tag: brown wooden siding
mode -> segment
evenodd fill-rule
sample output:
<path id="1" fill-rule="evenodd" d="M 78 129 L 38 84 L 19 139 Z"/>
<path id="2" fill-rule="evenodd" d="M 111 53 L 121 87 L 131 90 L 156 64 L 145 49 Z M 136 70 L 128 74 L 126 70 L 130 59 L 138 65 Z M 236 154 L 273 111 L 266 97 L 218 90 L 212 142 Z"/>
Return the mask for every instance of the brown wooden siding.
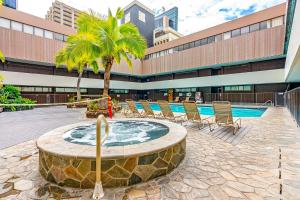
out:
<path id="1" fill-rule="evenodd" d="M 35 62 L 49 63 L 54 65 L 55 56 L 58 51 L 63 48 L 64 44 L 63 42 L 55 40 L 43 38 L 21 32 L 7 29 L 3 28 L 0 28 L 0 48 L 5 56 L 6 57 L 23 60 L 30 62 L 34 61 Z M 113 72 L 141 75 L 141 64 L 140 60 L 132 60 L 134 66 L 131 70 L 123 60 L 120 64 L 115 64 L 112 69 Z"/>
<path id="2" fill-rule="evenodd" d="M 5 56 L 7 57 L 24 60 L 41 62 L 48 63 L 54 63 L 55 53 L 63 47 L 64 43 L 56 40 L 52 40 L 35 36 L 21 32 L 0 28 L 0 48 Z"/>
<path id="3" fill-rule="evenodd" d="M 236 62 L 280 55 L 283 53 L 284 36 L 284 26 L 280 26 L 273 28 L 259 31 L 222 41 L 198 47 L 156 58 L 143 61 L 143 74 L 156 74 L 158 73 L 183 70 L 195 68 L 203 66 L 207 66 L 226 63 Z"/>
<path id="4" fill-rule="evenodd" d="M 235 62 L 279 55 L 283 54 L 284 34 L 284 26 L 273 28 L 255 32 L 249 34 L 234 38 L 190 49 L 184 51 L 153 59 L 146 60 L 142 62 L 139 60 L 133 60 L 133 68 L 129 69 L 126 63 L 122 60 L 120 64 L 114 64 L 112 71 L 123 74 L 140 75 L 146 75 L 155 74 L 178 71 L 207 66 L 226 63 Z M 34 61 L 46 63 L 54 63 L 55 53 L 63 47 L 64 43 L 59 41 L 42 38 L 32 35 L 16 31 L 0 28 L 0 48 L 6 57 L 30 61 Z M 199 71 L 199 74 L 205 73 L 210 73 L 210 71 Z"/>

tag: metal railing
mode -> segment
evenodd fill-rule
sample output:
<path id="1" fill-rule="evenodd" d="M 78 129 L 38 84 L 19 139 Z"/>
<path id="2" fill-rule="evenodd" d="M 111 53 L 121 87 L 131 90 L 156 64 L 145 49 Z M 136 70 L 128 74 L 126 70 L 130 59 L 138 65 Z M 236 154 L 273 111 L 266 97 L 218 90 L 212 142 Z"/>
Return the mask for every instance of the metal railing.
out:
<path id="1" fill-rule="evenodd" d="M 210 102 L 217 101 L 229 101 L 235 104 L 258 104 L 256 105 L 262 104 L 268 101 L 276 102 L 275 101 L 275 93 L 273 92 L 261 92 L 257 93 L 204 93 L 203 98 L 204 96 L 204 101 L 208 103 Z"/>
<path id="2" fill-rule="evenodd" d="M 101 199 L 104 195 L 104 193 L 101 180 L 101 147 L 102 145 L 106 140 L 108 136 L 109 132 L 109 125 L 106 119 L 103 115 L 101 115 L 97 118 L 96 127 L 96 179 L 95 186 L 93 194 L 93 199 L 97 200 Z M 101 128 L 102 120 L 105 124 L 105 135 L 103 139 L 101 139 Z"/>
<path id="3" fill-rule="evenodd" d="M 285 93 L 285 104 L 288 109 L 296 121 L 299 127 L 300 125 L 300 87 L 297 88 L 292 90 Z"/>

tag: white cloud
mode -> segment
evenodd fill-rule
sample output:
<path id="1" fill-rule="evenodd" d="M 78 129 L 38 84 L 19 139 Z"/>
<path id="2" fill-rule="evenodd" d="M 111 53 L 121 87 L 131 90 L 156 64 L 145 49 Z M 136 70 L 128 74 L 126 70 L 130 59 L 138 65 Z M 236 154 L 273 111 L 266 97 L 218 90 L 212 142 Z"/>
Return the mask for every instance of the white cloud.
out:
<path id="1" fill-rule="evenodd" d="M 255 12 L 284 2 L 286 0 L 209 0 L 141 0 L 139 1 L 148 7 L 157 11 L 163 7 L 169 9 L 175 6 L 179 7 L 179 32 L 180 32 L 186 35 L 224 22 L 233 17 L 240 17 L 246 14 L 241 12 L 241 10 L 246 10 L 253 6 Z M 61 0 L 62 2 L 81 10 L 87 10 L 92 9 L 103 14 L 107 14 L 108 7 L 115 11 L 117 7 L 123 7 L 130 3 L 133 0 Z M 51 4 L 55 0 L 19 0 L 18 6 L 19 10 L 44 18 Z M 226 9 L 228 12 L 220 12 L 220 9 Z"/>

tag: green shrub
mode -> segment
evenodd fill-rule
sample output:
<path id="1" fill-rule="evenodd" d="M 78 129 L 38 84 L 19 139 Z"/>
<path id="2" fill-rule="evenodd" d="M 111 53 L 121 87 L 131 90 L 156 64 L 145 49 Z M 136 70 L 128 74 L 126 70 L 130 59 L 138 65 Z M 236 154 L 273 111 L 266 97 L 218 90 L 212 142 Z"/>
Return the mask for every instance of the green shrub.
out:
<path id="1" fill-rule="evenodd" d="M 12 86 L 8 85 L 0 89 L 0 104 L 28 104 L 28 106 L 5 106 L 4 109 L 6 111 L 11 111 L 24 110 L 31 109 L 34 107 L 29 104 L 33 104 L 37 102 L 34 101 L 26 98 L 22 98 L 19 88 Z"/>
<path id="2" fill-rule="evenodd" d="M 96 102 L 90 102 L 89 104 L 88 102 L 87 110 L 91 112 L 98 112 L 100 108 L 99 104 Z"/>

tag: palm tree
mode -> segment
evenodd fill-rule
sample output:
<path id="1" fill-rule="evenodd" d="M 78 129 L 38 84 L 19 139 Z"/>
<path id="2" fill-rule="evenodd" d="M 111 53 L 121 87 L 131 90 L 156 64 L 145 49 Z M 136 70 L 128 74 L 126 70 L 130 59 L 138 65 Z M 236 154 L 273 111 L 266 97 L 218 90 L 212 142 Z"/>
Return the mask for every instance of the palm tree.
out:
<path id="1" fill-rule="evenodd" d="M 97 39 L 96 44 L 100 52 L 99 57 L 104 68 L 104 85 L 103 96 L 108 96 L 109 85 L 110 81 L 110 75 L 111 69 L 114 63 L 115 62 L 119 64 L 122 58 L 124 59 L 130 68 L 132 68 L 132 63 L 128 55 L 130 55 L 136 58 L 143 58 L 147 44 L 145 40 L 141 35 L 137 27 L 131 23 L 127 23 L 119 25 L 118 22 L 120 20 L 124 17 L 124 11 L 120 8 L 118 8 L 114 17 L 109 9 L 108 16 L 106 20 L 99 19 L 95 21 L 93 31 Z"/>
<path id="2" fill-rule="evenodd" d="M 77 101 L 81 100 L 80 88 L 80 84 L 84 69 L 91 67 L 96 74 L 99 69 L 97 61 L 97 57 L 99 54 L 99 49 L 95 47 L 94 43 L 95 43 L 96 39 L 92 33 L 89 26 L 91 18 L 89 15 L 84 13 L 84 14 L 80 15 L 77 21 L 78 25 L 77 33 L 71 36 L 67 39 L 65 47 L 57 53 L 55 60 L 57 68 L 61 65 L 66 65 L 67 69 L 70 71 L 76 68 L 78 72 L 77 89 Z"/>

